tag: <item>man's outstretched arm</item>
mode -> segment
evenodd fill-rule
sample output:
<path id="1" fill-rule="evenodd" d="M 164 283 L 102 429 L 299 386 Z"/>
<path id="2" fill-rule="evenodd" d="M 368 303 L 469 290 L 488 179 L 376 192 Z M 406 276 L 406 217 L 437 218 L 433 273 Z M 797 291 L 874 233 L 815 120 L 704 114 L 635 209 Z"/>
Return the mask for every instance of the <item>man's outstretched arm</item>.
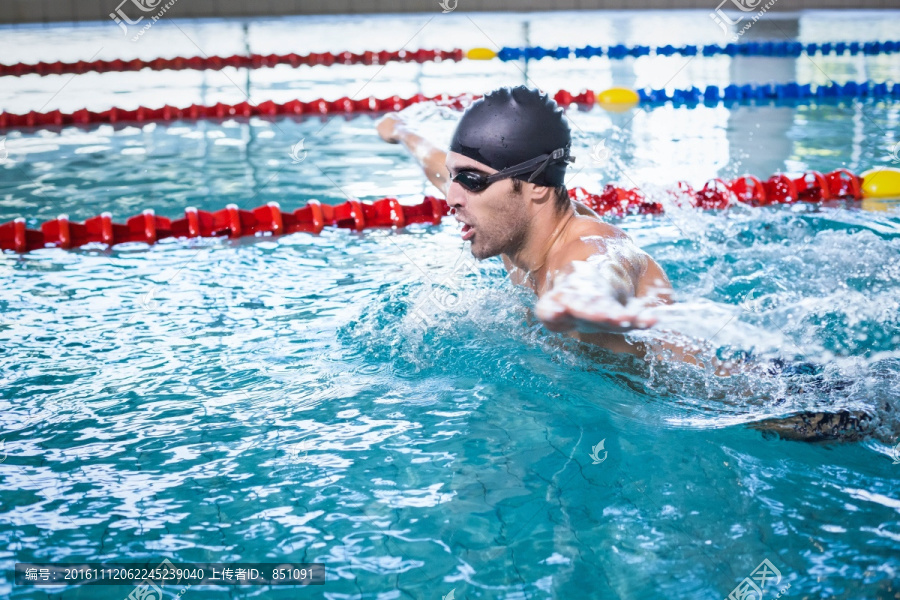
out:
<path id="1" fill-rule="evenodd" d="M 450 175 L 446 165 L 447 153 L 409 128 L 397 113 L 390 113 L 381 119 L 377 124 L 377 131 L 381 138 L 390 143 L 401 143 L 420 164 L 430 182 L 446 196 L 449 188 L 450 180 Z"/>

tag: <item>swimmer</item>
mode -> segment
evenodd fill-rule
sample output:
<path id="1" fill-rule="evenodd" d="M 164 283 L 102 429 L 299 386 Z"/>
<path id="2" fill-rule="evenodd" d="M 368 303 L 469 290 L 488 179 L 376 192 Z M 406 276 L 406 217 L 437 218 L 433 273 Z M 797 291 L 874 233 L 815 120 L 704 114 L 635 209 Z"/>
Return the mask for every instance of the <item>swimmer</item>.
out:
<path id="1" fill-rule="evenodd" d="M 454 133 L 448 152 L 442 151 L 410 129 L 396 113 L 385 116 L 376 126 L 385 141 L 403 144 L 422 165 L 429 180 L 444 193 L 454 218 L 462 225 L 462 240 L 470 242 L 472 255 L 479 260 L 500 255 L 513 283 L 530 287 L 537 295 L 536 315 L 547 328 L 614 351 L 644 356 L 646 349 L 625 339 L 624 333 L 653 325 L 657 321 L 643 311 L 651 306 L 670 303 L 671 286 L 663 270 L 621 230 L 602 221 L 595 212 L 568 197 L 564 176 L 570 161 L 571 133 L 562 109 L 545 94 L 521 86 L 516 88 L 500 88 L 477 101 L 465 112 Z"/>
<path id="2" fill-rule="evenodd" d="M 428 141 L 406 124 L 398 113 L 388 114 L 377 123 L 378 135 L 389 143 L 402 143 L 422 166 L 428 179 L 445 195 L 451 213 L 462 226 L 461 239 L 470 243 L 473 256 L 480 260 L 500 255 L 512 282 L 532 289 L 538 297 L 534 314 L 548 329 L 615 352 L 629 353 L 644 358 L 653 353 L 705 367 L 698 342 L 691 341 L 681 345 L 664 341 L 642 342 L 628 340 L 626 332 L 653 327 L 657 322 L 651 308 L 672 303 L 672 287 L 662 268 L 648 254 L 636 246 L 622 230 L 601 220 L 595 212 L 569 197 L 564 181 L 568 164 L 574 161 L 570 154 L 571 133 L 562 110 L 553 99 L 538 91 L 521 86 L 513 88 L 500 88 L 475 101 L 460 118 L 447 152 Z M 710 359 L 717 374 L 726 376 L 735 365 Z M 804 421 L 802 439 L 813 437 L 808 422 Z"/>

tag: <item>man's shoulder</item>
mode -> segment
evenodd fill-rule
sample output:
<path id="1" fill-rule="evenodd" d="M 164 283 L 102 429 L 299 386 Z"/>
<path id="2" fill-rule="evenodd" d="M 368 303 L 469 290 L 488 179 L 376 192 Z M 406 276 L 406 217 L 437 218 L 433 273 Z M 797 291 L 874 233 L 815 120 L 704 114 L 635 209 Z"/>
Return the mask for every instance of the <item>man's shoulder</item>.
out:
<path id="1" fill-rule="evenodd" d="M 576 221 L 572 225 L 571 233 L 565 243 L 559 249 L 564 254 L 575 254 L 589 256 L 606 253 L 607 245 L 611 242 L 626 242 L 630 239 L 626 233 L 614 225 L 588 217 L 576 217 Z"/>
<path id="2" fill-rule="evenodd" d="M 570 233 L 565 243 L 561 244 L 554 259 L 554 263 L 567 263 L 579 260 L 585 260 L 591 256 L 605 254 L 609 243 L 628 241 L 628 236 L 619 228 L 590 217 L 576 217 L 576 221 L 572 225 Z"/>

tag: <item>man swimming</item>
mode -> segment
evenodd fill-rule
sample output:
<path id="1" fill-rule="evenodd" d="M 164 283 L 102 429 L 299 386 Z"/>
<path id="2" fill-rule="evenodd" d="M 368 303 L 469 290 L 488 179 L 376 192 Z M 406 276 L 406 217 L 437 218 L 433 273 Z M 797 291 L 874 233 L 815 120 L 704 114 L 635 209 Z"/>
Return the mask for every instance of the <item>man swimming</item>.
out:
<path id="1" fill-rule="evenodd" d="M 448 152 L 442 151 L 410 129 L 396 113 L 381 119 L 377 130 L 385 141 L 403 144 L 422 165 L 429 180 L 444 193 L 452 213 L 462 225 L 462 240 L 470 242 L 472 255 L 479 260 L 500 255 L 513 283 L 531 288 L 537 295 L 536 315 L 547 328 L 614 351 L 644 356 L 648 348 L 625 339 L 624 332 L 653 325 L 657 320 L 643 312 L 648 307 L 671 302 L 671 286 L 663 270 L 621 230 L 600 220 L 598 214 L 569 198 L 564 180 L 570 158 L 571 134 L 562 109 L 544 93 L 523 87 L 501 88 L 474 102 L 459 121 Z"/>
<path id="2" fill-rule="evenodd" d="M 377 125 L 378 134 L 387 142 L 403 144 L 422 166 L 428 179 L 444 194 L 452 213 L 462 225 L 462 240 L 470 242 L 472 255 L 479 260 L 500 255 L 513 283 L 529 287 L 538 295 L 535 314 L 547 328 L 615 352 L 627 352 L 643 358 L 652 353 L 702 366 L 707 359 L 719 375 L 729 375 L 734 365 L 699 353 L 701 344 L 693 339 L 682 345 L 662 341 L 638 342 L 627 339 L 625 333 L 657 324 L 651 307 L 672 303 L 672 285 L 659 265 L 618 228 L 603 222 L 593 210 L 569 198 L 565 183 L 566 168 L 570 162 L 571 134 L 562 109 L 544 93 L 521 86 L 495 90 L 472 104 L 462 116 L 446 153 L 415 132 L 395 112 L 384 117 Z M 854 438 L 867 424 L 868 414 L 834 413 L 800 413 L 784 419 L 770 420 L 753 425 L 795 439 Z"/>

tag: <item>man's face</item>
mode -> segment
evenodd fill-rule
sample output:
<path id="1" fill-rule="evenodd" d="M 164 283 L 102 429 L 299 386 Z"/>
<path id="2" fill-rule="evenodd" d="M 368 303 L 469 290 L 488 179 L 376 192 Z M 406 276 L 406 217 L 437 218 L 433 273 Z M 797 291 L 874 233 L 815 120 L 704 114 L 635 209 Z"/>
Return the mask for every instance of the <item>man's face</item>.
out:
<path id="1" fill-rule="evenodd" d="M 475 258 L 480 260 L 501 254 L 512 254 L 524 243 L 528 221 L 526 205 L 521 192 L 514 193 L 512 179 L 503 179 L 492 184 L 480 192 L 473 192 L 466 189 L 459 183 L 451 182 L 447 199 L 450 208 L 456 209 L 455 218 L 463 224 L 463 239 L 471 243 L 471 252 Z M 475 171 L 486 174 L 497 173 L 495 169 L 455 152 L 450 152 L 447 157 L 446 164 L 452 178 L 462 171 Z"/>

